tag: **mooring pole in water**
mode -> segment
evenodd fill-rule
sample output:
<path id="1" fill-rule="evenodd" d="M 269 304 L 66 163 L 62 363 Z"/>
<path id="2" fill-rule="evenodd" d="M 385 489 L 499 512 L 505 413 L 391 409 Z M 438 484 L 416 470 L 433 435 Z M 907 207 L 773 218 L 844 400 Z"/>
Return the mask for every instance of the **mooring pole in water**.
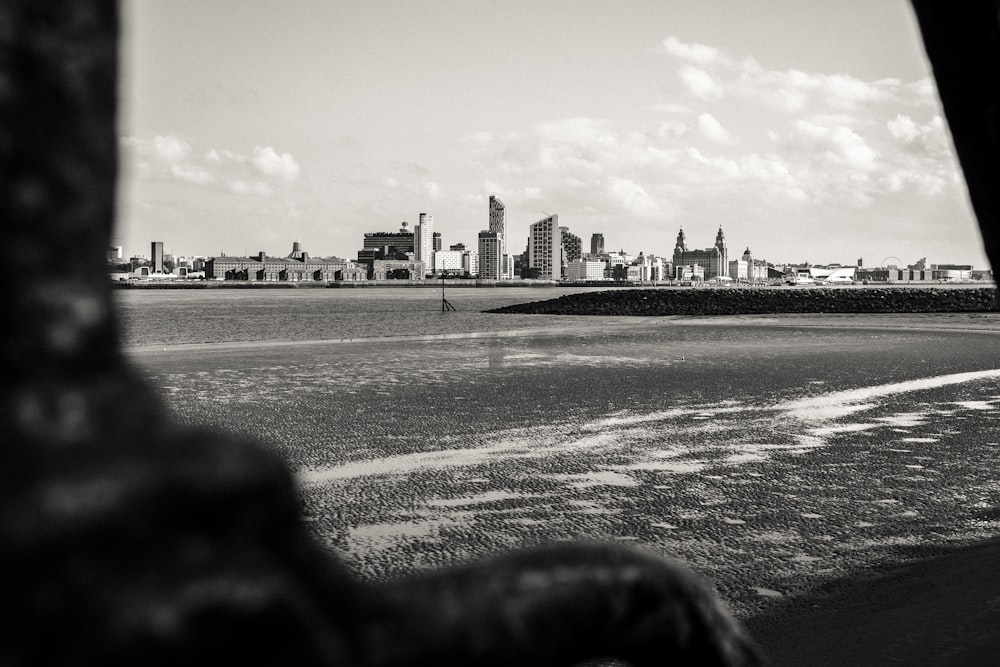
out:
<path id="1" fill-rule="evenodd" d="M 452 311 L 456 310 L 454 306 L 448 302 L 445 296 L 445 279 L 447 274 L 443 271 L 441 275 L 442 283 L 442 312 Z"/>

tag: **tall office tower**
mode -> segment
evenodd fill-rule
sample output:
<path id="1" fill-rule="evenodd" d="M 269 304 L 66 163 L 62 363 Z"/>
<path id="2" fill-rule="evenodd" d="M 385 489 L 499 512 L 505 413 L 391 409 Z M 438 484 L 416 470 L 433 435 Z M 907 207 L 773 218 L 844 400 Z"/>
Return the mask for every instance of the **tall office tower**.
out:
<path id="1" fill-rule="evenodd" d="M 415 229 L 415 260 L 424 262 L 425 271 L 429 273 L 433 268 L 434 237 L 433 226 L 433 217 L 425 213 L 419 213 L 419 221 Z"/>
<path id="2" fill-rule="evenodd" d="M 481 231 L 478 235 L 478 274 L 481 279 L 501 280 L 504 276 L 503 269 L 502 237 L 497 231 Z"/>
<path id="3" fill-rule="evenodd" d="M 591 240 L 591 255 L 599 255 L 604 254 L 604 237 L 602 233 L 593 233 Z"/>
<path id="4" fill-rule="evenodd" d="M 488 231 L 498 233 L 501 245 L 501 256 L 506 254 L 505 208 L 504 204 L 498 197 L 491 195 L 489 199 L 489 222 Z"/>
<path id="5" fill-rule="evenodd" d="M 164 255 L 163 242 L 158 242 L 154 241 L 151 245 L 151 266 L 153 271 L 157 273 L 164 273 Z"/>
<path id="6" fill-rule="evenodd" d="M 531 225 L 529 236 L 529 268 L 536 270 L 538 279 L 553 280 L 559 280 L 561 276 L 561 248 L 562 244 L 561 231 L 558 222 L 558 215 L 552 215 Z"/>

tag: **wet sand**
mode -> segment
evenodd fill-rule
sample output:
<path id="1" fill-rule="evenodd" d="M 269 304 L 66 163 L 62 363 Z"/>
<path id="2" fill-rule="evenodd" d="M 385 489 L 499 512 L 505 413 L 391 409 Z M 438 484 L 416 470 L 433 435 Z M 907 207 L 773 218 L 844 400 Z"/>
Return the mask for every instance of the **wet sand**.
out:
<path id="1" fill-rule="evenodd" d="M 451 336 L 312 343 L 281 347 L 249 343 L 131 351 L 183 421 L 214 424 L 262 438 L 284 454 L 302 481 L 307 518 L 318 538 L 337 550 L 362 577 L 377 579 L 546 541 L 593 538 L 637 544 L 678 559 L 708 576 L 778 664 L 965 663 L 992 634 L 983 623 L 995 621 L 998 551 L 1000 485 L 995 474 L 1000 453 L 999 319 L 996 314 L 891 316 L 802 316 L 714 318 L 644 318 L 626 323 L 580 318 L 579 325 Z"/>

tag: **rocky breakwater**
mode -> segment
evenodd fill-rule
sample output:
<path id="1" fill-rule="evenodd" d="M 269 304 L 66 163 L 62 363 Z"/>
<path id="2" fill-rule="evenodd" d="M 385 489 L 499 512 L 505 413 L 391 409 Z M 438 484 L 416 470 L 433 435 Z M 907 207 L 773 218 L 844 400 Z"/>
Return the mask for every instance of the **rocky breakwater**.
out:
<path id="1" fill-rule="evenodd" d="M 999 310 L 995 287 L 967 288 L 873 287 L 799 288 L 726 288 L 705 289 L 691 288 L 668 288 L 602 291 L 565 295 L 555 299 L 506 306 L 486 312 L 530 314 L 637 316 L 770 314 L 779 313 L 911 313 L 934 312 L 982 312 Z"/>

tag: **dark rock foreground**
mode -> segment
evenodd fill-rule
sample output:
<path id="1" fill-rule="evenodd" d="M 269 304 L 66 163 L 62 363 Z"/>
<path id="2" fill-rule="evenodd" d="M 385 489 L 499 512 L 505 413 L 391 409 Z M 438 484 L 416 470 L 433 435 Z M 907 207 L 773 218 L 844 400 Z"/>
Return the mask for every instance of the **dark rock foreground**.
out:
<path id="1" fill-rule="evenodd" d="M 487 311 L 494 313 L 632 316 L 772 314 L 781 313 L 912 313 L 935 312 L 985 312 L 998 310 L 996 288 L 917 288 L 913 287 L 859 288 L 773 288 L 655 289 L 613 290 L 566 295 L 554 299 L 513 305 Z"/>

